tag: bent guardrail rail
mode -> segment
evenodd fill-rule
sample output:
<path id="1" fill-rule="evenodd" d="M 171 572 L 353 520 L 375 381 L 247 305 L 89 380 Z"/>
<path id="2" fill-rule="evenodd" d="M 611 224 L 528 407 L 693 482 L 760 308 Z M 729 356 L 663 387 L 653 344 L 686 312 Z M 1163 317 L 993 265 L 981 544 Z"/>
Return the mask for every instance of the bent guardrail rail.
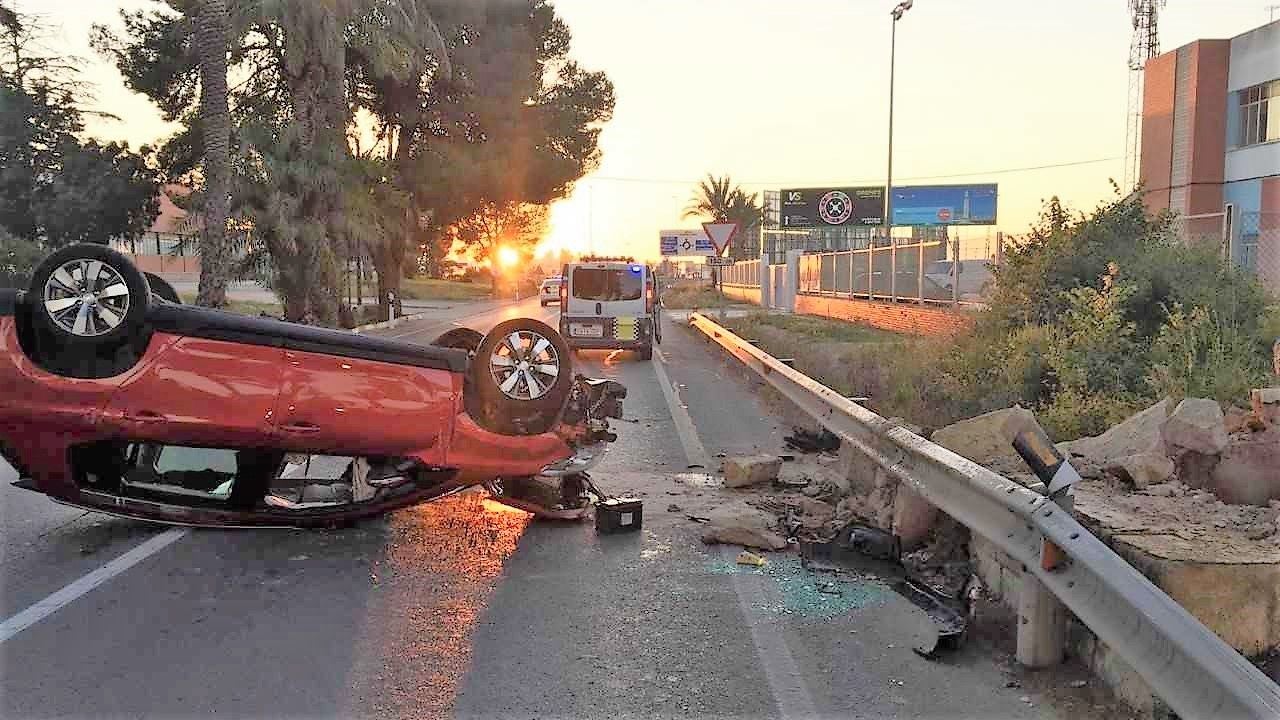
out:
<path id="1" fill-rule="evenodd" d="M 828 429 L 841 434 L 886 472 L 907 484 L 936 506 L 1025 565 L 1078 618 L 1140 674 L 1156 694 L 1182 718 L 1275 720 L 1280 717 L 1280 687 L 1049 499 L 894 424 L 784 364 L 701 314 L 692 314 L 689 323 L 761 376 L 765 381 Z M 1050 572 L 1041 569 L 1040 550 L 1046 538 L 1064 551 L 1071 562 Z"/>

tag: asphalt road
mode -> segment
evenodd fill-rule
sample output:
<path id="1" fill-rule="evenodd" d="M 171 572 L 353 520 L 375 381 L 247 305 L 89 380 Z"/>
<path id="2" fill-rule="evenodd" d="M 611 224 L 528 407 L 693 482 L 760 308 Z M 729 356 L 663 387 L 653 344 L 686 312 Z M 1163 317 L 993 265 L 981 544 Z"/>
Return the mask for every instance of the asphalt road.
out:
<path id="1" fill-rule="evenodd" d="M 780 450 L 781 429 L 755 395 L 707 345 L 673 322 L 653 362 L 640 362 L 628 353 L 585 352 L 576 356 L 580 371 L 621 380 L 630 390 L 619 440 L 594 476 L 608 492 L 639 494 L 646 501 L 643 532 L 601 537 L 587 524 L 531 523 L 527 515 L 468 494 L 413 508 L 341 531 L 175 531 L 64 508 L 36 495 L 0 484 L 3 585 L 0 612 L 3 623 L 67 586 L 80 595 L 16 633 L 0 634 L 0 717 L 30 717 L 553 717 L 892 717 L 1057 718 L 1049 705 L 1020 701 L 1023 690 L 1007 689 L 994 663 L 976 648 L 932 664 L 910 650 L 926 620 L 916 609 L 872 581 L 849 583 L 838 597 L 818 595 L 792 556 L 778 555 L 762 573 L 733 564 L 735 551 L 702 545 L 697 526 L 667 505 L 697 501 L 696 492 L 673 478 L 691 463 L 723 453 Z M 555 317 L 534 303 L 455 310 L 378 333 L 424 343 L 457 324 L 484 330 L 511 316 Z"/>

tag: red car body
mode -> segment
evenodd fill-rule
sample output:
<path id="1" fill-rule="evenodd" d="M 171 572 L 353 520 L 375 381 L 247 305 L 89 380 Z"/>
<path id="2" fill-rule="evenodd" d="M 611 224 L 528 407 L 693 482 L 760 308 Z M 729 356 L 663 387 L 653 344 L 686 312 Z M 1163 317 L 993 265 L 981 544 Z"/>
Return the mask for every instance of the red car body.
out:
<path id="1" fill-rule="evenodd" d="M 468 357 L 466 351 L 408 344 L 186 306 L 159 303 L 149 310 L 150 336 L 135 363 L 121 374 L 100 378 L 67 377 L 34 363 L 24 350 L 20 317 L 24 307 L 23 293 L 0 291 L 0 450 L 22 477 L 17 484 L 64 503 L 130 517 L 194 525 L 305 525 L 374 514 L 446 494 L 455 489 L 502 477 L 534 476 L 574 455 L 573 429 L 558 426 L 551 432 L 524 436 L 496 434 L 481 427 L 465 412 L 463 398 Z M 409 492 L 337 509 L 298 510 L 287 515 L 267 510 L 234 510 L 104 492 L 85 486 L 75 449 L 113 440 L 204 448 L 271 448 L 289 453 L 408 458 L 420 462 L 424 479 Z"/>

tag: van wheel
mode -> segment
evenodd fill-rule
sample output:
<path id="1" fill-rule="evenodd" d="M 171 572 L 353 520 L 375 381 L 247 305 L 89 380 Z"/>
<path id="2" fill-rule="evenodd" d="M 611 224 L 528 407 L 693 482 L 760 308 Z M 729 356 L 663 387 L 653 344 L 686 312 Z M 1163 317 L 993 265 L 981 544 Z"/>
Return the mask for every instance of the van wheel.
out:
<path id="1" fill-rule="evenodd" d="M 51 253 L 37 268 L 32 277 L 30 292 L 33 324 L 61 346 L 85 349 L 102 349 L 119 345 L 135 337 L 147 314 L 151 291 L 143 274 L 123 255 L 105 246 L 92 244 L 76 244 Z"/>
<path id="2" fill-rule="evenodd" d="M 469 370 L 477 396 L 475 420 L 485 428 L 501 434 L 522 435 L 540 434 L 549 430 L 559 418 L 569 395 L 572 384 L 572 362 L 569 349 L 563 338 L 550 327 L 536 320 L 525 318 L 503 322 L 492 329 L 479 345 Z"/>
<path id="3" fill-rule="evenodd" d="M 648 361 L 652 359 L 653 351 L 653 346 L 651 341 L 648 345 L 636 351 L 637 358 L 642 361 Z"/>

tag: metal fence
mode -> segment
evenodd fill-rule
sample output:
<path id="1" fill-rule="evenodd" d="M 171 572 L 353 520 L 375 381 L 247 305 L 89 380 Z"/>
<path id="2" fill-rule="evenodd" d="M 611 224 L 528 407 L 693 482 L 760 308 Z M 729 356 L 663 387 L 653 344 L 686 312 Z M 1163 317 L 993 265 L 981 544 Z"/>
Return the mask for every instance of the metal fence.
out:
<path id="1" fill-rule="evenodd" d="M 731 266 L 721 267 L 721 284 L 745 287 L 760 287 L 760 259 L 745 261 L 740 261 Z"/>
<path id="2" fill-rule="evenodd" d="M 1209 245 L 1221 248 L 1223 255 L 1242 269 L 1255 273 L 1259 279 L 1272 293 L 1280 295 L 1280 213 L 1246 212 L 1217 212 L 1180 216 L 1173 219 L 1170 229 L 1175 238 L 1188 245 Z"/>
<path id="3" fill-rule="evenodd" d="M 1264 286 L 1274 294 L 1280 297 L 1280 213 L 1247 212 L 1241 214 L 1235 228 L 1235 237 L 1233 257 L 1241 267 L 1255 273 Z"/>
<path id="4" fill-rule="evenodd" d="M 904 243 L 868 249 L 811 253 L 800 257 L 798 292 L 802 294 L 854 297 L 882 300 L 940 304 L 980 302 L 993 283 L 992 260 L 986 257 L 956 260 L 961 256 L 960 240 L 940 241 Z"/>

